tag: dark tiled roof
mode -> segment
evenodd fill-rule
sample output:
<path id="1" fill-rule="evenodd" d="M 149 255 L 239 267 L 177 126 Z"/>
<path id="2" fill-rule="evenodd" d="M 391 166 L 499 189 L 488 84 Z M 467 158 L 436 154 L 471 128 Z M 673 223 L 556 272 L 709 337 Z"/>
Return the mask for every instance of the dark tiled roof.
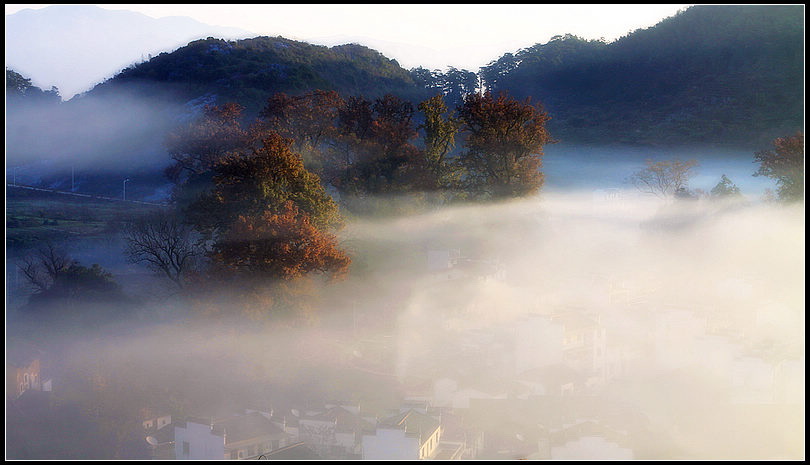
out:
<path id="1" fill-rule="evenodd" d="M 146 430 L 146 435 L 154 437 L 158 442 L 160 444 L 168 443 L 174 441 L 175 436 L 174 431 L 174 424 L 169 424 L 159 429 L 153 427 Z"/>
<path id="2" fill-rule="evenodd" d="M 440 425 L 439 421 L 431 416 L 422 413 L 412 409 L 400 413 L 380 420 L 379 426 L 386 427 L 404 428 L 407 434 L 413 436 L 421 436 L 425 438 L 433 433 Z"/>
<path id="3" fill-rule="evenodd" d="M 306 416 L 301 420 L 312 420 L 317 421 L 336 422 L 335 430 L 338 432 L 348 432 L 369 431 L 373 430 L 373 425 L 360 417 L 356 414 L 340 406 L 336 406 L 328 409 L 326 411 Z"/>

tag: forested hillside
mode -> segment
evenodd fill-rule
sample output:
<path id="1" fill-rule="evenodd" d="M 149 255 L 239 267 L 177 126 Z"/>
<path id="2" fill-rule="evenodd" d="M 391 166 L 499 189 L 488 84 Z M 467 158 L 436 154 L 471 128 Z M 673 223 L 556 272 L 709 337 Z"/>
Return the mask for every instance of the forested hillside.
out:
<path id="1" fill-rule="evenodd" d="M 723 143 L 758 146 L 776 136 L 802 129 L 804 109 L 804 7 L 800 5 L 786 6 L 694 6 L 649 28 L 635 31 L 611 44 L 567 35 L 503 56 L 482 69 L 483 80 L 492 90 L 506 91 L 517 97 L 531 97 L 542 101 L 553 118 L 550 128 L 557 137 L 597 143 L 613 142 L 668 143 Z"/>
<path id="2" fill-rule="evenodd" d="M 414 82 L 409 73 L 394 61 L 373 50 L 361 45 L 349 44 L 333 47 L 319 46 L 278 37 L 258 37 L 251 39 L 232 41 L 210 38 L 193 42 L 171 53 L 163 53 L 148 61 L 123 70 L 120 74 L 97 87 L 92 93 L 101 93 L 123 85 L 170 89 L 179 97 L 191 99 L 206 95 L 216 96 L 216 103 L 238 102 L 251 111 L 257 110 L 265 104 L 267 98 L 278 92 L 296 94 L 315 89 L 334 90 L 344 95 L 359 95 L 374 98 L 390 93 L 411 100 L 419 100 L 426 96 L 425 90 Z"/>

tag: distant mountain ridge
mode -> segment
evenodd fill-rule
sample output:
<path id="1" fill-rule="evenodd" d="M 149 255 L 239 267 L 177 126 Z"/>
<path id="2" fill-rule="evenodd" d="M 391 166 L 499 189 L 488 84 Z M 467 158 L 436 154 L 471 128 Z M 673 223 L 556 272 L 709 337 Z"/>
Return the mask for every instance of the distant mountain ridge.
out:
<path id="1" fill-rule="evenodd" d="M 109 94 L 123 88 L 134 89 L 148 95 L 167 92 L 179 101 L 187 101 L 209 96 L 215 103 L 236 102 L 246 107 L 250 113 L 256 113 L 266 102 L 267 98 L 278 92 L 294 94 L 316 89 L 339 91 L 342 96 L 361 95 L 367 98 L 374 98 L 390 93 L 415 102 L 428 97 L 428 91 L 413 79 L 412 75 L 395 61 L 370 48 L 355 43 L 329 47 L 277 37 L 261 37 L 231 41 L 212 38 L 194 41 L 170 53 L 162 53 L 148 61 L 131 66 L 93 89 L 87 96 Z"/>
<path id="2" fill-rule="evenodd" d="M 768 148 L 774 138 L 792 134 L 804 128 L 804 6 L 744 6 L 697 6 L 610 43 L 566 36 L 504 55 L 481 70 L 480 77 L 486 88 L 541 102 L 552 118 L 548 125 L 552 136 L 562 142 L 600 145 L 621 144 L 672 146 L 720 144 L 753 151 Z M 64 169 L 82 161 L 87 168 L 160 170 L 170 160 L 162 144 L 168 130 L 194 116 L 204 103 L 241 102 L 253 116 L 276 91 L 294 94 L 316 89 L 332 89 L 344 96 L 361 95 L 369 99 L 390 93 L 416 103 L 448 87 L 447 75 L 436 86 L 419 79 L 417 69 L 408 70 L 371 48 L 356 44 L 328 47 L 277 37 L 226 40 L 212 37 L 197 40 L 130 65 L 74 99 L 54 106 L 21 104 L 7 108 L 7 160 L 20 165 L 56 158 Z M 474 92 L 476 73 L 458 73 L 463 82 L 472 74 L 472 84 L 464 89 Z M 11 66 L 24 79 L 31 75 Z"/>
<path id="3" fill-rule="evenodd" d="M 481 70 L 484 81 L 494 90 L 542 101 L 552 116 L 551 129 L 558 137 L 596 143 L 608 141 L 653 144 L 721 142 L 757 146 L 804 128 L 804 5 L 706 5 L 691 7 L 649 28 L 635 31 L 611 43 L 564 36 L 503 56 Z"/>
<path id="4" fill-rule="evenodd" d="M 646 29 L 640 29 L 610 43 L 567 35 L 512 53 L 505 54 L 480 70 L 481 80 L 487 89 L 542 102 L 552 117 L 549 127 L 556 138 L 573 142 L 657 145 L 717 143 L 742 147 L 760 147 L 776 138 L 804 128 L 804 6 L 798 5 L 709 5 L 690 7 Z M 126 83 L 181 92 L 186 100 L 214 95 L 218 103 L 232 99 L 256 111 L 275 92 L 299 93 L 317 88 L 338 90 L 342 95 L 362 95 L 372 98 L 389 92 L 415 102 L 438 91 L 392 60 L 363 45 L 320 46 L 278 37 L 260 37 L 236 41 L 208 38 L 128 68 L 93 91 L 109 90 Z"/>
<path id="5" fill-rule="evenodd" d="M 6 66 L 30 78 L 35 85 L 44 89 L 56 86 L 65 100 L 116 74 L 125 67 L 137 62 L 148 60 L 149 55 L 173 50 L 193 40 L 208 37 L 244 38 L 257 35 L 243 29 L 206 25 L 190 18 L 176 16 L 156 19 L 136 12 L 124 10 L 109 10 L 89 5 L 57 5 L 39 9 L 25 9 L 5 17 Z"/>

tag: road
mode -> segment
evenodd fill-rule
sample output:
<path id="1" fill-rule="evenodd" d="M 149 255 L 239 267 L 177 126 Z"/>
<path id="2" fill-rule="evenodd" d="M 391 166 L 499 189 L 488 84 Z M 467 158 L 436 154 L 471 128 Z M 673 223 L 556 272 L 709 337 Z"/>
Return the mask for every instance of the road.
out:
<path id="1" fill-rule="evenodd" d="M 7 188 L 11 187 L 30 190 L 74 196 L 88 198 L 113 201 L 133 203 L 146 205 L 167 206 L 167 203 L 161 203 L 149 202 L 134 200 L 125 200 L 121 198 L 117 198 L 72 192 L 56 190 L 16 184 L 11 183 L 7 183 Z"/>

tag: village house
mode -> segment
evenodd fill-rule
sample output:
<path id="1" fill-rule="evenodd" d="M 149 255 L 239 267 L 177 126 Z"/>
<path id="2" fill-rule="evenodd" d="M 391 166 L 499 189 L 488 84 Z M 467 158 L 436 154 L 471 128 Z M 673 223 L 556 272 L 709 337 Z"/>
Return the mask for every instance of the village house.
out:
<path id="1" fill-rule="evenodd" d="M 187 460 L 255 459 L 261 456 L 292 444 L 296 442 L 293 437 L 270 419 L 270 413 L 254 412 L 232 415 L 225 418 L 208 420 L 189 418 L 174 425 L 175 458 Z"/>
<path id="2" fill-rule="evenodd" d="M 298 438 L 320 456 L 331 459 L 357 459 L 361 457 L 362 438 L 364 433 L 373 432 L 374 424 L 360 416 L 359 410 L 356 406 L 334 405 L 327 405 L 325 410 L 312 412 L 306 412 L 298 418 L 299 430 Z"/>
<path id="3" fill-rule="evenodd" d="M 175 460 L 174 428 L 171 415 L 162 415 L 164 416 L 151 417 L 143 421 L 142 425 L 144 429 L 145 438 L 150 454 L 150 458 L 154 460 Z"/>
<path id="4" fill-rule="evenodd" d="M 43 363 L 43 352 L 29 344 L 16 344 L 6 346 L 6 400 L 15 400 L 28 390 L 49 392 L 52 388 L 52 382 L 49 377 L 43 375 L 44 370 Z"/>
<path id="5" fill-rule="evenodd" d="M 374 431 L 362 436 L 362 460 L 412 460 L 435 459 L 437 454 L 441 449 L 443 455 L 457 456 L 458 454 L 448 453 L 447 447 L 440 449 L 442 430 L 440 419 L 428 414 L 425 410 L 405 407 L 399 412 L 378 420 Z"/>

